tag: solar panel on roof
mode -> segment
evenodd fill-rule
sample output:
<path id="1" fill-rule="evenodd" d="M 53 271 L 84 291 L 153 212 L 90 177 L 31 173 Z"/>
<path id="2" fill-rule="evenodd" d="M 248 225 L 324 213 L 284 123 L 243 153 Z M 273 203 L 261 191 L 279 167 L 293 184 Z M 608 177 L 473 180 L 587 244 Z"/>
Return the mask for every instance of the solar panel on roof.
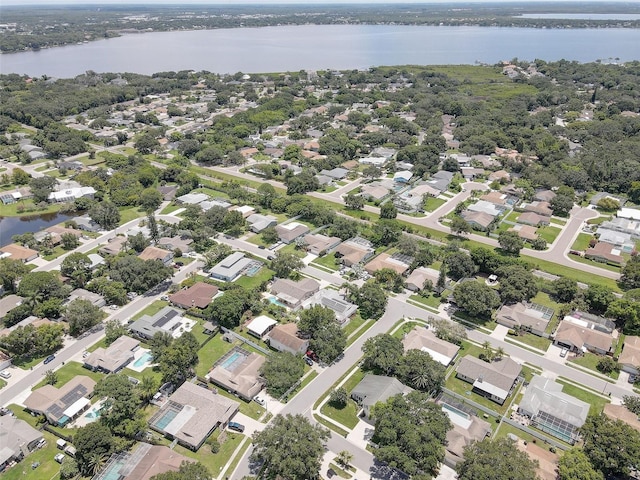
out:
<path id="1" fill-rule="evenodd" d="M 179 314 L 180 313 L 174 310 L 170 310 L 165 314 L 157 320 L 154 322 L 153 326 L 156 327 L 161 328 L 173 318 Z"/>

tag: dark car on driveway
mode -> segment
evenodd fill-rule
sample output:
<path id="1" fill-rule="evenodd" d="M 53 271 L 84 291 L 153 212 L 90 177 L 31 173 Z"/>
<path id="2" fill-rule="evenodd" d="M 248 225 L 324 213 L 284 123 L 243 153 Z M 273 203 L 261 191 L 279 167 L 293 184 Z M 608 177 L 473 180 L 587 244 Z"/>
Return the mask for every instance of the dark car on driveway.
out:
<path id="1" fill-rule="evenodd" d="M 242 424 L 235 422 L 232 421 L 228 423 L 228 427 L 231 431 L 232 430 L 242 433 L 243 432 L 245 428 Z"/>
<path id="2" fill-rule="evenodd" d="M 304 360 L 304 361 L 308 364 L 306 365 L 313 366 L 314 363 L 312 359 L 306 356 L 305 355 Z"/>
<path id="3" fill-rule="evenodd" d="M 42 363 L 47 364 L 51 362 L 55 359 L 55 355 L 51 354 L 52 355 L 47 356 L 44 361 L 44 362 Z"/>

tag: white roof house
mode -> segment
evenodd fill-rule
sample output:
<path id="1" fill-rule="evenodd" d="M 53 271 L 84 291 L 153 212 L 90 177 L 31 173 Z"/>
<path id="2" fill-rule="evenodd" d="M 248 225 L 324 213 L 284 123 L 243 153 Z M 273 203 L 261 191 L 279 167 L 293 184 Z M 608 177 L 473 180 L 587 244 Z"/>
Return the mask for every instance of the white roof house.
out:
<path id="1" fill-rule="evenodd" d="M 635 220 L 640 220 L 640 209 L 626 208 L 622 208 L 617 212 L 616 216 L 619 218 L 625 218 Z"/>
<path id="2" fill-rule="evenodd" d="M 264 315 L 260 315 L 252 320 L 247 326 L 247 329 L 249 333 L 259 338 L 261 338 L 266 334 L 274 327 L 279 323 L 273 319 L 269 317 Z"/>
<path id="3" fill-rule="evenodd" d="M 488 214 L 494 217 L 498 216 L 502 211 L 494 204 L 484 200 L 480 200 L 474 204 L 468 206 L 467 210 L 475 212 L 479 212 Z"/>
<path id="4" fill-rule="evenodd" d="M 86 197 L 91 198 L 95 195 L 96 191 L 93 187 L 79 187 L 77 188 L 72 188 L 59 191 L 55 191 L 50 193 L 48 199 L 53 202 L 65 202 L 72 201 L 76 199 Z"/>
<path id="5" fill-rule="evenodd" d="M 241 252 L 235 252 L 224 259 L 211 269 L 210 272 L 211 277 L 225 281 L 233 281 L 239 276 L 253 260 L 244 256 L 246 255 Z"/>
<path id="6" fill-rule="evenodd" d="M 175 200 L 183 204 L 192 204 L 196 205 L 200 203 L 209 199 L 209 196 L 203 193 L 189 193 L 176 198 Z"/>
<path id="7" fill-rule="evenodd" d="M 396 182 L 400 182 L 405 183 L 409 181 L 413 176 L 413 172 L 406 170 L 404 171 L 399 171 L 394 174 L 393 179 Z"/>

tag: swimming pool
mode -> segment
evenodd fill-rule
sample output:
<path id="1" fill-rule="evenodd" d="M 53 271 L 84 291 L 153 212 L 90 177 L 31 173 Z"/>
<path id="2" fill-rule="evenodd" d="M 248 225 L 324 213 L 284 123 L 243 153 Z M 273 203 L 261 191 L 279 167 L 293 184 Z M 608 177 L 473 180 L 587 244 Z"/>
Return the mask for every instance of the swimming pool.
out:
<path id="1" fill-rule="evenodd" d="M 178 411 L 174 410 L 168 410 L 163 416 L 156 421 L 155 425 L 158 429 L 163 430 L 174 420 L 178 413 Z"/>
<path id="2" fill-rule="evenodd" d="M 100 417 L 101 413 L 101 408 L 98 408 L 94 407 L 85 414 L 84 417 L 88 419 L 96 419 Z"/>
<path id="3" fill-rule="evenodd" d="M 286 305 L 281 302 L 275 296 L 272 296 L 268 297 L 269 302 L 273 304 L 278 306 L 285 307 L 286 309 Z"/>
<path id="4" fill-rule="evenodd" d="M 230 368 L 235 362 L 244 357 L 245 356 L 238 352 L 233 352 L 228 358 L 224 360 L 221 364 L 222 367 L 228 370 L 230 370 Z"/>
<path id="5" fill-rule="evenodd" d="M 245 271 L 244 274 L 249 277 L 253 277 L 262 267 L 262 264 L 259 262 L 254 262 L 248 266 Z"/>
<path id="6" fill-rule="evenodd" d="M 138 359 L 133 363 L 133 366 L 138 368 L 142 367 L 146 364 L 150 364 L 153 360 L 153 356 L 151 352 L 147 351 Z"/>

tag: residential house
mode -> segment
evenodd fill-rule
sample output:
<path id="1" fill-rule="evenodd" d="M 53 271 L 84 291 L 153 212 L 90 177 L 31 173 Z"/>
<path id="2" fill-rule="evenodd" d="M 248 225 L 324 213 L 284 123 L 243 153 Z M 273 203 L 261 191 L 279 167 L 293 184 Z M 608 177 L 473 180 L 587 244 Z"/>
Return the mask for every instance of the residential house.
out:
<path id="1" fill-rule="evenodd" d="M 351 391 L 351 398 L 361 407 L 366 418 L 370 418 L 371 408 L 380 402 L 385 402 L 390 398 L 399 394 L 405 395 L 414 390 L 406 386 L 395 378 L 391 377 L 377 375 L 367 374 L 355 388 Z"/>
<path id="2" fill-rule="evenodd" d="M 336 291 L 331 289 L 324 289 L 317 292 L 304 306 L 304 308 L 309 308 L 315 305 L 320 305 L 328 308 L 332 310 L 336 317 L 336 321 L 341 324 L 345 324 L 355 313 L 358 307 L 354 304 L 349 302 L 343 295 Z"/>
<path id="3" fill-rule="evenodd" d="M 507 436 L 516 442 L 515 444 L 517 449 L 524 453 L 526 453 L 530 460 L 537 462 L 536 473 L 539 480 L 557 480 L 558 476 L 558 466 L 559 456 L 557 453 L 553 453 L 547 448 L 540 446 L 536 443 L 524 441 L 524 440 L 511 433 L 510 432 Z"/>
<path id="4" fill-rule="evenodd" d="M 255 261 L 250 258 L 246 258 L 244 253 L 240 252 L 235 252 L 228 256 L 211 269 L 209 273 L 211 277 L 220 280 L 229 282 L 233 281 L 241 275 L 249 265 Z"/>
<path id="5" fill-rule="evenodd" d="M 109 480 L 115 478 L 119 480 L 149 480 L 157 475 L 169 472 L 178 472 L 183 462 L 195 462 L 195 460 L 177 453 L 172 449 L 163 445 L 153 445 L 146 443 L 140 442 L 132 453 L 126 451 L 113 454 L 105 464 L 103 468 L 98 474 L 93 477 L 93 480 Z"/>
<path id="6" fill-rule="evenodd" d="M 105 256 L 110 255 L 116 255 L 122 251 L 126 246 L 129 239 L 125 236 L 116 236 L 109 239 L 107 244 L 101 247 L 98 251 L 101 255 Z"/>
<path id="7" fill-rule="evenodd" d="M 518 329 L 532 333 L 539 336 L 544 336 L 547 327 L 554 313 L 551 309 L 539 305 L 520 302 L 512 305 L 503 305 L 496 315 L 496 322 L 511 329 Z"/>
<path id="8" fill-rule="evenodd" d="M 271 292 L 281 303 L 294 310 L 298 309 L 302 303 L 311 297 L 319 291 L 320 285 L 318 282 L 310 278 L 304 277 L 298 281 L 287 279 L 277 279 L 272 283 Z"/>
<path id="9" fill-rule="evenodd" d="M 488 202 L 483 200 L 479 200 L 479 201 L 468 206 L 467 211 L 486 213 L 490 215 L 495 218 L 499 215 L 505 210 L 504 206 Z"/>
<path id="10" fill-rule="evenodd" d="M 480 418 L 474 413 L 469 413 L 461 409 L 459 405 L 450 405 L 445 401 L 439 401 L 443 411 L 449 418 L 453 427 L 446 433 L 445 459 L 444 463 L 451 467 L 462 461 L 465 447 L 482 440 L 491 435 L 492 430 L 490 424 L 486 421 Z"/>
<path id="11" fill-rule="evenodd" d="M 24 402 L 25 407 L 33 413 L 44 415 L 49 423 L 56 426 L 63 426 L 76 418 L 91 405 L 90 399 L 96 384 L 94 380 L 87 376 L 81 375 L 76 375 L 60 388 L 55 387 L 52 385 L 46 385 L 35 390 L 28 396 Z"/>
<path id="12" fill-rule="evenodd" d="M 592 196 L 589 201 L 590 205 L 597 206 L 600 201 L 604 199 L 613 200 L 618 202 L 621 207 L 625 203 L 625 199 L 621 197 L 613 195 L 607 192 L 598 192 Z"/>
<path id="13" fill-rule="evenodd" d="M 129 326 L 129 330 L 134 334 L 144 339 L 152 339 L 155 334 L 159 332 L 165 332 L 171 334 L 174 338 L 178 338 L 183 332 L 183 325 L 184 319 L 181 312 L 168 306 L 151 316 L 149 315 L 144 315 Z"/>
<path id="14" fill-rule="evenodd" d="M 421 291 L 427 282 L 431 282 L 431 288 L 435 290 L 440 273 L 439 271 L 428 267 L 418 267 L 410 274 L 406 281 L 407 289 L 414 291 Z"/>
<path id="15" fill-rule="evenodd" d="M 89 187 L 85 186 L 85 187 L 72 188 L 56 191 L 50 193 L 48 199 L 51 202 L 72 202 L 80 198 L 86 198 L 93 199 L 96 191 L 93 187 Z"/>
<path id="16" fill-rule="evenodd" d="M 607 229 L 602 227 L 599 227 L 596 232 L 597 237 L 599 242 L 611 244 L 614 248 L 626 253 L 632 253 L 635 249 L 635 240 L 631 234 Z"/>
<path id="17" fill-rule="evenodd" d="M 31 452 L 39 448 L 44 440 L 43 433 L 30 426 L 27 422 L 12 415 L 0 416 L 0 472 L 3 472 L 11 463 L 20 461 Z"/>
<path id="18" fill-rule="evenodd" d="M 522 210 L 526 212 L 531 212 L 548 217 L 552 216 L 553 212 L 550 206 L 549 202 L 543 201 L 534 201 L 529 203 L 525 203 L 521 205 Z"/>
<path id="19" fill-rule="evenodd" d="M 176 198 L 175 199 L 176 203 L 185 204 L 197 205 L 209 199 L 209 196 L 203 193 L 189 193 Z"/>
<path id="20" fill-rule="evenodd" d="M 403 183 L 405 184 L 409 182 L 413 176 L 412 172 L 408 170 L 403 170 L 405 171 L 399 171 L 394 173 L 393 178 L 394 182 L 399 183 Z"/>
<path id="21" fill-rule="evenodd" d="M 499 360 L 491 362 L 486 362 L 475 357 L 467 355 L 461 359 L 456 369 L 456 377 L 464 381 L 473 385 L 473 391 L 503 406 L 506 399 L 512 390 L 521 372 L 521 366 L 510 358 L 504 357 Z"/>
<path id="22" fill-rule="evenodd" d="M 508 229 L 508 231 L 517 233 L 520 238 L 526 241 L 531 242 L 538 239 L 537 228 L 529 225 L 516 225 L 513 227 Z"/>
<path id="23" fill-rule="evenodd" d="M 439 339 L 430 329 L 423 327 L 416 327 L 405 335 L 402 341 L 405 352 L 413 349 L 422 351 L 428 353 L 433 359 L 446 367 L 450 365 L 457 357 L 460 347 L 444 340 Z"/>
<path id="24" fill-rule="evenodd" d="M 13 243 L 8 245 L 7 245 L 0 248 L 0 258 L 9 258 L 13 260 L 17 260 L 26 263 L 31 261 L 35 259 L 39 256 L 39 252 L 35 250 Z"/>
<path id="25" fill-rule="evenodd" d="M 266 360 L 265 357 L 256 353 L 251 353 L 238 347 L 235 347 L 213 364 L 211 371 L 207 374 L 207 378 L 212 382 L 239 396 L 245 400 L 250 401 L 261 391 L 264 385 L 264 381 L 260 375 L 260 369 Z"/>
<path id="26" fill-rule="evenodd" d="M 474 180 L 479 177 L 486 173 L 484 169 L 475 167 L 468 166 L 464 166 L 460 168 L 462 176 L 467 180 Z"/>
<path id="27" fill-rule="evenodd" d="M 303 236 L 310 232 L 310 228 L 305 225 L 297 222 L 290 222 L 292 223 L 277 225 L 275 229 L 281 241 L 286 244 L 289 244 L 293 242 L 298 238 Z"/>
<path id="28" fill-rule="evenodd" d="M 187 253 L 193 251 L 193 246 L 192 248 L 193 240 L 190 238 L 184 238 L 178 235 L 171 237 L 161 237 L 158 241 L 158 246 L 161 248 L 172 251 L 179 250 L 183 253 Z"/>
<path id="29" fill-rule="evenodd" d="M 606 403 L 604 407 L 604 414 L 608 417 L 613 420 L 619 420 L 627 424 L 640 433 L 640 416 L 632 412 L 623 405 L 615 405 L 611 403 Z"/>
<path id="30" fill-rule="evenodd" d="M 550 217 L 542 215 L 532 212 L 524 212 L 518 216 L 516 221 L 519 223 L 536 227 L 549 225 L 550 221 Z"/>
<path id="31" fill-rule="evenodd" d="M 89 356 L 84 359 L 84 366 L 90 370 L 103 372 L 107 374 L 112 373 L 117 373 L 129 364 L 134 358 L 134 353 L 139 347 L 140 342 L 130 337 L 123 335 L 106 348 L 100 347 L 93 351 Z"/>
<path id="32" fill-rule="evenodd" d="M 495 219 L 495 217 L 487 213 L 483 212 L 476 212 L 465 210 L 460 215 L 466 222 L 470 224 L 473 229 L 484 231 L 488 230 Z"/>
<path id="33" fill-rule="evenodd" d="M 582 324 L 575 323 L 566 317 L 559 324 L 554 335 L 554 344 L 563 347 L 567 348 L 575 352 L 580 352 L 591 351 L 603 355 L 611 353 L 613 338 L 610 332 L 605 332 L 598 329 L 596 325 L 586 322 Z"/>
<path id="34" fill-rule="evenodd" d="M 275 227 L 277 224 L 277 218 L 270 215 L 263 215 L 256 213 L 249 215 L 246 219 L 250 226 L 250 230 L 255 233 L 259 233 L 266 229 L 270 227 Z"/>
<path id="35" fill-rule="evenodd" d="M 62 161 L 57 164 L 58 169 L 66 170 L 70 170 L 78 172 L 82 170 L 84 168 L 84 164 L 82 162 L 75 160 L 77 161 Z"/>
<path id="36" fill-rule="evenodd" d="M 629 373 L 629 374 L 640 375 L 640 336 L 626 336 L 624 340 L 622 352 L 619 354 L 618 362 L 621 366 L 622 370 Z"/>
<path id="37" fill-rule="evenodd" d="M 518 412 L 529 417 L 531 421 L 531 425 L 567 443 L 574 444 L 579 440 L 579 430 L 584 424 L 589 413 L 590 404 L 576 398 L 563 392 L 563 386 L 552 379 L 534 375 L 527 387 L 523 397 L 520 401 L 518 407 Z"/>
<path id="38" fill-rule="evenodd" d="M 389 189 L 382 185 L 378 183 L 373 182 L 368 184 L 364 184 L 360 186 L 360 195 L 366 199 L 376 201 L 380 201 L 386 197 L 389 193 Z"/>
<path id="39" fill-rule="evenodd" d="M 510 174 L 505 170 L 499 170 L 492 172 L 489 176 L 489 181 L 508 182 L 510 179 Z"/>
<path id="40" fill-rule="evenodd" d="M 497 191 L 492 191 L 479 197 L 480 201 L 488 202 L 495 205 L 506 206 L 509 198 L 507 194 Z"/>
<path id="41" fill-rule="evenodd" d="M 359 161 L 362 165 L 371 165 L 379 167 L 382 167 L 387 161 L 387 159 L 383 157 L 370 156 L 368 157 L 360 158 Z"/>
<path id="42" fill-rule="evenodd" d="M 341 243 L 341 239 L 338 237 L 330 237 L 320 234 L 308 234 L 303 237 L 308 252 L 320 256 L 330 252 Z"/>
<path id="43" fill-rule="evenodd" d="M 106 305 L 106 301 L 102 295 L 80 288 L 79 288 L 72 291 L 69 296 L 66 303 L 70 303 L 77 299 L 81 299 L 89 301 L 93 305 L 97 307 L 102 307 Z"/>
<path id="44" fill-rule="evenodd" d="M 17 307 L 21 305 L 25 299 L 22 297 L 14 294 L 10 294 L 0 298 L 0 321 L 3 321 L 5 316 L 12 310 Z"/>
<path id="45" fill-rule="evenodd" d="M 368 263 L 364 267 L 367 272 L 372 275 L 377 271 L 383 269 L 390 269 L 396 272 L 397 274 L 402 275 L 409 269 L 409 264 L 399 259 L 393 257 L 385 253 L 381 253 Z"/>
<path id="46" fill-rule="evenodd" d="M 633 240 L 640 240 L 640 222 L 633 220 L 621 218 L 614 218 L 609 221 L 603 222 L 598 229 L 598 233 L 600 233 L 600 229 L 604 229 L 622 233 L 629 234 Z"/>
<path id="47" fill-rule="evenodd" d="M 620 250 L 610 243 L 598 242 L 595 246 L 588 248 L 585 252 L 585 257 L 592 260 L 603 263 L 619 266 L 624 263 L 624 259 L 621 254 Z"/>
<path id="48" fill-rule="evenodd" d="M 246 326 L 247 332 L 252 335 L 260 339 L 272 330 L 278 323 L 277 321 L 265 315 L 260 315 L 249 322 Z"/>
<path id="49" fill-rule="evenodd" d="M 621 208 L 616 214 L 617 219 L 618 218 L 623 218 L 632 220 L 636 221 L 640 221 L 640 209 L 630 208 Z"/>
<path id="50" fill-rule="evenodd" d="M 255 208 L 251 206 L 247 205 L 242 205 L 244 206 L 238 206 L 234 208 L 232 208 L 233 211 L 237 211 L 240 212 L 245 219 L 251 215 L 255 213 Z"/>
<path id="51" fill-rule="evenodd" d="M 303 355 L 309 350 L 309 340 L 300 337 L 297 325 L 298 324 L 292 323 L 276 325 L 267 335 L 267 340 L 271 348 L 281 352 L 285 351 L 297 355 Z"/>
<path id="52" fill-rule="evenodd" d="M 217 294 L 219 290 L 217 286 L 201 282 L 197 282 L 189 287 L 181 290 L 169 296 L 169 302 L 174 305 L 183 309 L 196 308 L 204 309 L 209 305 Z"/>
<path id="53" fill-rule="evenodd" d="M 171 201 L 174 199 L 178 189 L 178 185 L 164 185 L 166 186 L 162 186 L 158 187 L 158 191 L 162 194 L 164 202 L 165 201 Z"/>
<path id="54" fill-rule="evenodd" d="M 552 199 L 556 197 L 556 193 L 550 190 L 542 190 L 535 192 L 534 197 L 533 197 L 535 201 L 551 202 Z"/>
<path id="55" fill-rule="evenodd" d="M 172 261 L 174 257 L 173 251 L 169 251 L 164 249 L 153 246 L 147 246 L 137 257 L 145 261 L 150 260 L 159 260 L 165 265 L 169 265 Z"/>
<path id="56" fill-rule="evenodd" d="M 102 230 L 102 227 L 95 222 L 87 216 L 82 216 L 80 217 L 74 217 L 74 221 L 79 229 L 84 231 L 93 232 L 98 232 Z"/>
<path id="57" fill-rule="evenodd" d="M 335 248 L 336 256 L 340 258 L 341 263 L 348 267 L 362 263 L 373 256 L 375 251 L 371 242 L 360 237 L 355 237 L 342 243 Z"/>
<path id="58" fill-rule="evenodd" d="M 149 420 L 150 427 L 171 439 L 175 439 L 181 445 L 196 452 L 216 428 L 224 429 L 231 419 L 239 411 L 239 403 L 224 396 L 190 382 L 184 382 L 169 398 L 167 402 Z"/>
<path id="59" fill-rule="evenodd" d="M 337 167 L 330 170 L 324 170 L 320 171 L 320 174 L 323 175 L 330 177 L 333 180 L 338 181 L 343 179 L 348 175 L 349 171 L 348 169 L 339 167 Z"/>

